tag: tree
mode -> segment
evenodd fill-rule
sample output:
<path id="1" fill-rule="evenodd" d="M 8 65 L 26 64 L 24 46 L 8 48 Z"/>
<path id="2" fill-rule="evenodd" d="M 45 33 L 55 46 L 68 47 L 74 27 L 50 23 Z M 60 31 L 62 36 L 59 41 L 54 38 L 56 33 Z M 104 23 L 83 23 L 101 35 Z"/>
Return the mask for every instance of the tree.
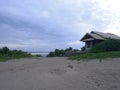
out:
<path id="1" fill-rule="evenodd" d="M 60 56 L 60 52 L 61 53 L 59 49 L 55 49 L 54 54 L 55 52 L 55 56 Z"/>
<path id="2" fill-rule="evenodd" d="M 55 57 L 55 53 L 54 52 L 50 52 L 48 56 L 47 54 L 47 57 Z"/>
<path id="3" fill-rule="evenodd" d="M 74 48 L 70 47 L 64 50 L 67 52 L 68 51 L 72 51 L 73 49 Z"/>
<path id="4" fill-rule="evenodd" d="M 85 51 L 85 47 L 84 45 L 81 49 L 81 51 Z"/>
<path id="5" fill-rule="evenodd" d="M 79 50 L 78 49 L 74 49 L 71 47 L 68 48 L 64 50 L 62 48 L 61 50 L 57 49 L 56 48 L 54 52 L 50 52 L 47 56 L 48 57 L 59 57 L 66 56 L 68 54 L 66 53 L 71 53 L 71 55 L 74 53 L 78 53 Z"/>
<path id="6" fill-rule="evenodd" d="M 8 53 L 10 50 L 9 51 L 8 47 L 3 47 L 0 51 L 2 54 Z"/>

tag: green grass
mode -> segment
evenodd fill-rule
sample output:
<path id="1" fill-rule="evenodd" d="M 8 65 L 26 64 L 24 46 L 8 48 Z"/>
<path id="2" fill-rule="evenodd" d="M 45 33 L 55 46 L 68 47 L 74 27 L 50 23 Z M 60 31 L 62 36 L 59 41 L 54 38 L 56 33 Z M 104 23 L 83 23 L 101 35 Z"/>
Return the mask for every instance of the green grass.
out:
<path id="1" fill-rule="evenodd" d="M 0 62 L 5 62 L 9 60 L 20 59 L 20 58 L 24 58 L 33 57 L 29 55 L 27 56 L 17 55 L 15 56 L 0 56 Z"/>
<path id="2" fill-rule="evenodd" d="M 85 60 L 98 59 L 112 58 L 116 58 L 120 57 L 120 51 L 118 52 L 109 52 L 95 53 L 87 53 L 76 56 L 72 56 L 67 59 L 74 60 Z"/>

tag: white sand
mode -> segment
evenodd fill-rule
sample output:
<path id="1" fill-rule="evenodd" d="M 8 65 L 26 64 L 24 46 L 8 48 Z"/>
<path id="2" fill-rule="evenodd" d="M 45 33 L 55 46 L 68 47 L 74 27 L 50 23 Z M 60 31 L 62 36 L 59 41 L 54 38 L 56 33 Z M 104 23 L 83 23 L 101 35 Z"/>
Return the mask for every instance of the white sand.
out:
<path id="1" fill-rule="evenodd" d="M 67 58 L 62 58 L 57 57 L 53 58 L 33 58 L 29 59 L 13 60 L 6 62 L 0 62 L 0 90 L 120 90 L 120 58 L 111 60 L 109 59 L 105 61 L 101 62 L 100 62 L 97 60 L 93 60 L 88 62 L 84 62 L 72 61 L 67 60 Z"/>

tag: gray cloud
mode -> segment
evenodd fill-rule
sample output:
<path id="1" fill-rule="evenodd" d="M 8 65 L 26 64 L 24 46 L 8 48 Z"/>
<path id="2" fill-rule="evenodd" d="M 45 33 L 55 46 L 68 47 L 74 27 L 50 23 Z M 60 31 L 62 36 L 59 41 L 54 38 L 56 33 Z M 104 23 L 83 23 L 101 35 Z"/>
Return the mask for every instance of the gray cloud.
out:
<path id="1" fill-rule="evenodd" d="M 79 48 L 82 47 L 83 43 L 79 42 L 79 40 L 86 32 L 90 32 L 92 30 L 103 31 L 110 26 L 113 21 L 114 20 L 110 18 L 114 16 L 113 15 L 110 10 L 103 10 L 99 4 L 99 3 L 101 3 L 96 0 L 90 0 L 92 1 L 86 0 L 75 0 L 77 1 L 71 0 L 16 0 L 0 0 L 0 45 L 1 47 L 6 45 L 7 46 L 13 49 L 20 49 L 30 51 L 38 51 L 36 50 L 43 51 L 50 51 L 55 49 L 56 48 L 65 48 L 71 46 L 75 48 Z"/>

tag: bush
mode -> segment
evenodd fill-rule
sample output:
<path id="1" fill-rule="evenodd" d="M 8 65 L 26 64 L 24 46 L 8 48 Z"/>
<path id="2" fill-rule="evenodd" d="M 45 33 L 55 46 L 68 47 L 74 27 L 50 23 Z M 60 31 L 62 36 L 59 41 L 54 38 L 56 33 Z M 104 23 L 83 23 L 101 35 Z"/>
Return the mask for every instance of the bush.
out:
<path id="1" fill-rule="evenodd" d="M 9 53 L 10 50 L 6 47 L 2 47 L 4 48 L 0 48 L 0 54 L 5 54 Z"/>
<path id="2" fill-rule="evenodd" d="M 37 57 L 42 57 L 42 55 L 38 54 L 39 55 L 34 55 Z"/>
<path id="3" fill-rule="evenodd" d="M 78 49 L 74 49 L 71 47 L 67 48 L 65 50 L 61 49 L 62 50 L 57 49 L 56 48 L 54 52 L 50 52 L 47 56 L 48 57 L 57 57 L 70 56 L 74 54 L 74 55 L 80 51 Z"/>
<path id="4" fill-rule="evenodd" d="M 81 51 L 85 51 L 85 47 L 84 45 L 81 49 Z"/>
<path id="5" fill-rule="evenodd" d="M 0 49 L 0 61 L 5 61 L 11 59 L 20 58 L 27 57 L 31 57 L 32 55 L 26 52 L 19 50 L 9 50 L 9 48 L 5 47 L 1 48 Z"/>
<path id="6" fill-rule="evenodd" d="M 111 39 L 107 39 L 109 40 L 104 41 L 97 45 L 92 48 L 91 51 L 92 52 L 94 53 L 103 52 L 116 51 L 120 51 L 120 40 Z"/>
<path id="7" fill-rule="evenodd" d="M 47 56 L 48 57 L 55 57 L 55 53 L 54 52 L 50 52 Z"/>

